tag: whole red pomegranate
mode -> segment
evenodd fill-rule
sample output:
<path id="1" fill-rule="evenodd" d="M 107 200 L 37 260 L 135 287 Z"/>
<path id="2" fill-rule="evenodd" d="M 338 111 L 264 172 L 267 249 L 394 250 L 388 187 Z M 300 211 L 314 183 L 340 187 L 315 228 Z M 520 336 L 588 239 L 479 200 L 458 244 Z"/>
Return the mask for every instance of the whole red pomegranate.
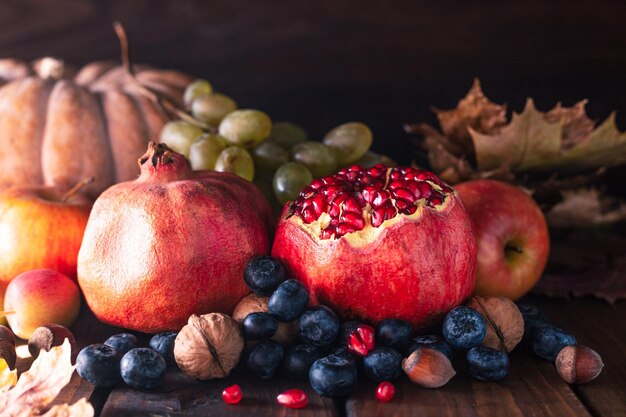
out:
<path id="1" fill-rule="evenodd" d="M 78 257 L 78 281 L 90 308 L 102 322 L 148 333 L 180 329 L 193 313 L 222 312 L 230 314 L 239 300 L 249 292 L 242 278 L 244 267 L 251 257 L 268 253 L 269 246 L 268 229 L 271 214 L 270 205 L 253 184 L 233 174 L 191 170 L 187 160 L 163 144 L 150 143 L 147 153 L 139 159 L 141 174 L 137 180 L 120 183 L 109 188 L 96 201 L 87 225 Z"/>
<path id="2" fill-rule="evenodd" d="M 423 327 L 462 302 L 474 289 L 476 261 L 476 244 L 470 220 L 455 192 L 430 172 L 408 167 L 390 168 L 380 164 L 368 169 L 355 166 L 340 171 L 335 175 L 315 180 L 303 190 L 297 200 L 285 205 L 276 233 L 272 254 L 283 261 L 290 273 L 307 287 L 313 301 L 331 306 L 345 318 L 357 318 L 375 323 L 385 318 L 407 319 L 415 328 Z"/>

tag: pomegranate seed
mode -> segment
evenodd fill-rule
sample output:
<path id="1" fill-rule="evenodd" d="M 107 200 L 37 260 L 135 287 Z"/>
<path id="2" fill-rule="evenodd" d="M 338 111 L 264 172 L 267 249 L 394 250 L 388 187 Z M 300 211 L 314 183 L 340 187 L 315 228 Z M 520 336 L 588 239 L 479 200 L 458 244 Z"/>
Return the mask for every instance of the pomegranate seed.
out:
<path id="1" fill-rule="evenodd" d="M 404 175 L 400 172 L 394 169 L 391 173 L 390 175 L 390 179 L 393 180 L 398 180 L 402 178 L 403 176 Z"/>
<path id="2" fill-rule="evenodd" d="M 354 181 L 361 177 L 361 173 L 357 171 L 351 171 L 346 174 L 346 178 L 350 181 Z"/>
<path id="3" fill-rule="evenodd" d="M 322 213 L 327 211 L 327 207 L 328 207 L 327 203 L 326 198 L 323 194 L 316 194 L 310 199 L 311 201 L 312 207 L 318 219 Z"/>
<path id="4" fill-rule="evenodd" d="M 357 231 L 357 230 L 353 225 L 346 223 L 341 223 L 337 226 L 336 231 L 336 235 L 339 237 L 343 236 L 349 233 L 351 233 Z"/>
<path id="5" fill-rule="evenodd" d="M 365 221 L 362 216 L 363 215 L 350 212 L 345 212 L 341 215 L 340 220 L 352 226 L 356 230 L 361 230 L 365 225 Z"/>
<path id="6" fill-rule="evenodd" d="M 414 194 L 409 190 L 405 188 L 397 188 L 399 189 L 395 189 L 392 193 L 396 199 L 397 198 L 403 199 L 410 203 L 414 202 L 415 198 Z"/>
<path id="7" fill-rule="evenodd" d="M 390 197 L 389 192 L 385 190 L 379 190 L 375 192 L 375 195 L 372 204 L 375 207 L 379 207 L 388 202 Z"/>
<path id="8" fill-rule="evenodd" d="M 359 204 L 356 199 L 348 199 L 343 203 L 342 207 L 344 211 L 346 211 L 359 214 L 362 212 L 362 208 Z"/>
<path id="9" fill-rule="evenodd" d="M 333 185 L 337 184 L 337 179 L 333 176 L 327 176 L 322 178 L 321 179 L 321 180 L 324 184 L 329 185 Z"/>
<path id="10" fill-rule="evenodd" d="M 368 325 L 363 324 L 358 326 L 356 331 L 363 342 L 367 348 L 369 350 L 373 349 L 375 345 L 375 332 L 374 328 Z"/>
<path id="11" fill-rule="evenodd" d="M 388 186 L 388 187 L 390 190 L 394 190 L 398 188 L 406 187 L 408 182 L 400 180 L 394 180 L 396 181 L 392 181 Z"/>
<path id="12" fill-rule="evenodd" d="M 379 227 L 385 219 L 384 220 L 385 213 L 385 209 L 383 208 L 377 208 L 372 211 L 371 218 L 371 223 L 373 227 Z"/>
<path id="13" fill-rule="evenodd" d="M 355 191 L 354 196 L 355 200 L 358 204 L 360 208 L 364 207 L 367 203 L 362 193 L 356 192 Z"/>
<path id="14" fill-rule="evenodd" d="M 362 194 L 364 198 L 367 203 L 372 204 L 374 200 L 375 196 L 376 191 L 377 192 L 378 188 L 374 186 L 367 186 L 363 188 L 362 193 Z"/>
<path id="15" fill-rule="evenodd" d="M 428 205 L 433 207 L 442 204 L 443 200 L 441 195 L 437 194 L 434 194 L 429 198 Z"/>
<path id="16" fill-rule="evenodd" d="M 378 177 L 382 175 L 386 172 L 386 168 L 383 166 L 375 165 L 375 166 L 371 168 L 368 170 L 368 174 L 372 176 L 373 177 Z"/>
<path id="17" fill-rule="evenodd" d="M 409 206 L 402 210 L 399 211 L 403 214 L 405 214 L 410 215 L 415 213 L 417 210 L 417 206 L 413 204 L 410 204 Z"/>
<path id="18" fill-rule="evenodd" d="M 278 403 L 284 406 L 289 408 L 296 409 L 304 408 L 308 403 L 308 399 L 306 394 L 303 390 L 299 389 L 290 389 L 278 395 L 276 399 Z"/>
<path id="19" fill-rule="evenodd" d="M 420 194 L 420 198 L 429 198 L 432 193 L 432 186 L 426 182 L 418 182 L 418 187 Z"/>
<path id="20" fill-rule="evenodd" d="M 373 176 L 366 175 L 361 178 L 361 184 L 364 185 L 373 185 L 375 182 L 375 178 L 371 177 Z"/>
<path id="21" fill-rule="evenodd" d="M 376 397 L 378 401 L 383 402 L 388 402 L 394 398 L 395 394 L 395 387 L 392 383 L 387 381 L 382 381 L 378 386 L 376 390 Z"/>
<path id="22" fill-rule="evenodd" d="M 397 209 L 401 212 L 402 212 L 408 208 L 412 203 L 410 203 L 407 201 L 402 199 L 398 199 L 395 201 L 395 205 Z"/>
<path id="23" fill-rule="evenodd" d="M 397 210 L 392 206 L 389 206 L 385 207 L 385 215 L 384 219 L 387 220 L 391 219 L 396 216 L 397 212 Z"/>
<path id="24" fill-rule="evenodd" d="M 242 398 L 242 391 L 239 385 L 235 384 L 225 388 L 222 393 L 222 398 L 225 403 L 230 404 L 236 404 L 240 402 Z"/>
<path id="25" fill-rule="evenodd" d="M 320 179 L 314 179 L 309 185 L 308 187 L 310 187 L 314 190 L 316 190 L 325 185 L 325 182 Z"/>
<path id="26" fill-rule="evenodd" d="M 319 216 L 315 214 L 314 209 L 311 207 L 307 207 L 302 210 L 302 216 L 303 220 L 306 224 L 310 224 L 311 223 L 319 218 Z"/>
<path id="27" fill-rule="evenodd" d="M 348 335 L 348 350 L 353 353 L 359 356 L 363 357 L 367 356 L 369 350 L 356 331 L 353 332 Z"/>
<path id="28" fill-rule="evenodd" d="M 321 239 L 329 239 L 335 235 L 335 231 L 336 231 L 335 227 L 331 226 L 321 231 Z"/>

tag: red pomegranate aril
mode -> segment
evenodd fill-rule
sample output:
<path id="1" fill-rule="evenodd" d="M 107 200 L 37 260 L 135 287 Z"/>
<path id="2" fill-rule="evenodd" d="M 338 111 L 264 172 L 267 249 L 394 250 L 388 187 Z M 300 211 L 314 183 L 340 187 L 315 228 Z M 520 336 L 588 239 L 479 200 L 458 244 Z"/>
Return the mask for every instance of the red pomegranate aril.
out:
<path id="1" fill-rule="evenodd" d="M 328 206 L 326 198 L 323 194 L 319 194 L 314 195 L 310 200 L 311 200 L 312 207 L 318 219 L 322 213 L 327 211 Z"/>
<path id="2" fill-rule="evenodd" d="M 410 204 L 405 209 L 399 210 L 402 214 L 410 215 L 414 214 L 417 210 L 417 206 L 414 204 Z"/>
<path id="3" fill-rule="evenodd" d="M 372 204 L 376 195 L 377 190 L 378 192 L 378 187 L 372 186 L 365 186 L 361 192 L 365 200 L 368 204 Z"/>
<path id="4" fill-rule="evenodd" d="M 385 219 L 385 209 L 383 208 L 377 208 L 372 211 L 371 218 L 371 223 L 373 227 L 378 227 L 382 224 Z"/>
<path id="5" fill-rule="evenodd" d="M 344 212 L 340 217 L 341 221 L 350 225 L 357 230 L 361 230 L 365 225 L 365 221 L 362 216 L 363 215 L 350 212 Z"/>
<path id="6" fill-rule="evenodd" d="M 289 408 L 295 409 L 299 409 L 305 407 L 308 403 L 308 398 L 306 394 L 303 390 L 299 389 L 291 389 L 282 393 L 277 396 L 277 402 L 282 405 Z"/>
<path id="7" fill-rule="evenodd" d="M 346 211 L 360 214 L 362 211 L 362 207 L 358 202 L 356 199 L 348 199 L 343 203 L 342 207 L 344 211 Z"/>
<path id="8" fill-rule="evenodd" d="M 397 170 L 393 170 L 390 174 L 389 176 L 392 181 L 403 179 L 404 175 L 399 171 Z"/>
<path id="9" fill-rule="evenodd" d="M 397 212 L 397 210 L 392 206 L 388 206 L 384 208 L 385 212 L 385 220 L 387 220 L 391 219 L 396 216 Z"/>
<path id="10" fill-rule="evenodd" d="M 361 184 L 365 186 L 375 184 L 376 180 L 377 179 L 373 177 L 368 175 L 364 175 L 361 179 Z"/>
<path id="11" fill-rule="evenodd" d="M 428 202 L 429 206 L 434 207 L 439 205 L 442 204 L 443 200 L 441 196 L 437 194 L 438 195 L 433 195 L 429 198 Z"/>
<path id="12" fill-rule="evenodd" d="M 337 226 L 336 231 L 336 236 L 339 237 L 343 236 L 349 233 L 351 233 L 357 231 L 355 227 L 350 224 L 346 223 L 341 223 Z"/>
<path id="13" fill-rule="evenodd" d="M 413 203 L 409 203 L 408 201 L 402 199 L 398 199 L 395 201 L 395 205 L 398 210 L 398 211 L 403 212 L 411 205 L 413 205 Z"/>
<path id="14" fill-rule="evenodd" d="M 369 350 L 356 331 L 353 331 L 348 337 L 348 350 L 358 356 L 364 357 L 368 355 Z"/>
<path id="15" fill-rule="evenodd" d="M 417 185 L 420 193 L 420 197 L 418 198 L 424 198 L 428 199 L 432 193 L 433 190 L 431 185 L 426 182 L 418 182 Z"/>
<path id="16" fill-rule="evenodd" d="M 314 179 L 309 185 L 308 187 L 310 187 L 314 190 L 316 190 L 325 185 L 325 182 L 320 179 Z"/>
<path id="17" fill-rule="evenodd" d="M 375 345 L 375 329 L 368 325 L 359 325 L 356 331 L 360 338 L 366 346 L 368 350 L 372 350 Z"/>
<path id="18" fill-rule="evenodd" d="M 383 166 L 374 166 L 367 171 L 369 175 L 370 175 L 373 177 L 378 177 L 382 175 L 386 172 L 386 168 Z"/>
<path id="19" fill-rule="evenodd" d="M 357 171 L 351 171 L 346 174 L 346 176 L 347 180 L 352 181 L 354 181 L 361 177 L 361 173 Z"/>
<path id="20" fill-rule="evenodd" d="M 374 199 L 372 203 L 373 207 L 379 207 L 388 202 L 390 198 L 389 192 L 385 190 L 377 190 L 375 193 Z"/>
<path id="21" fill-rule="evenodd" d="M 388 186 L 388 189 L 393 190 L 400 188 L 406 187 L 407 186 L 407 182 L 402 180 L 394 180 L 396 181 L 391 181 Z"/>
<path id="22" fill-rule="evenodd" d="M 302 215 L 303 221 L 307 224 L 309 224 L 313 222 L 319 218 L 319 216 L 315 214 L 313 207 L 307 207 L 302 210 Z"/>
<path id="23" fill-rule="evenodd" d="M 222 393 L 222 398 L 224 402 L 231 405 L 236 404 L 240 402 L 242 398 L 242 391 L 239 385 L 235 384 L 225 388 Z"/>
<path id="24" fill-rule="evenodd" d="M 381 402 L 388 402 L 394 398 L 395 394 L 395 387 L 392 383 L 387 381 L 382 381 L 378 386 L 376 390 L 376 399 Z"/>
<path id="25" fill-rule="evenodd" d="M 334 226 L 330 226 L 321 231 L 321 238 L 324 239 L 329 239 L 333 237 L 335 235 L 336 231 L 336 230 Z"/>
<path id="26" fill-rule="evenodd" d="M 400 188 L 393 190 L 392 195 L 396 198 L 402 199 L 407 201 L 409 202 L 413 202 L 415 198 L 414 194 L 409 190 L 406 188 Z"/>

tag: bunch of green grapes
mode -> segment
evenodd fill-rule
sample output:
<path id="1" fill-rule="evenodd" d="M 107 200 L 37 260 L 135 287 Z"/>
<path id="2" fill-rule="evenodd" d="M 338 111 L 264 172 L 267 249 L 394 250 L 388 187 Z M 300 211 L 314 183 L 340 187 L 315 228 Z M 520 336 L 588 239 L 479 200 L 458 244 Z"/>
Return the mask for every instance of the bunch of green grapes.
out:
<path id="1" fill-rule="evenodd" d="M 184 96 L 184 104 L 191 117 L 187 120 L 176 120 L 168 122 L 161 131 L 160 140 L 189 159 L 193 170 L 211 170 L 234 173 L 250 181 L 254 181 L 276 207 L 296 198 L 301 190 L 314 179 L 332 174 L 342 167 L 357 164 L 367 167 L 386 161 L 385 157 L 369 151 L 373 141 L 372 132 L 365 124 L 358 122 L 345 123 L 330 130 L 321 142 L 309 140 L 304 128 L 289 122 L 273 123 L 266 113 L 253 109 L 239 109 L 237 103 L 230 97 L 213 91 L 212 85 L 207 80 L 196 80 L 187 87 Z"/>

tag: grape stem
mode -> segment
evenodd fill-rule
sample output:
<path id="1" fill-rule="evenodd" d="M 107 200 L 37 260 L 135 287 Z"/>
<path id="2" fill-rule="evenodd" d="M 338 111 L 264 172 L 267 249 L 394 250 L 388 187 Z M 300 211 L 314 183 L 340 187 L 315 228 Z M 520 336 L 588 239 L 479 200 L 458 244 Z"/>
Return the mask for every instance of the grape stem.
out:
<path id="1" fill-rule="evenodd" d="M 186 122 L 202 129 L 211 131 L 214 130 L 211 126 L 196 119 L 191 116 L 182 109 L 161 94 L 143 85 L 136 77 L 130 58 L 130 46 L 126 32 L 121 22 L 115 20 L 113 27 L 119 40 L 121 49 L 121 58 L 123 67 L 128 76 L 131 83 L 137 87 L 138 91 L 152 102 L 154 103 L 156 108 L 164 119 L 171 120 L 173 115 L 178 118 Z"/>

